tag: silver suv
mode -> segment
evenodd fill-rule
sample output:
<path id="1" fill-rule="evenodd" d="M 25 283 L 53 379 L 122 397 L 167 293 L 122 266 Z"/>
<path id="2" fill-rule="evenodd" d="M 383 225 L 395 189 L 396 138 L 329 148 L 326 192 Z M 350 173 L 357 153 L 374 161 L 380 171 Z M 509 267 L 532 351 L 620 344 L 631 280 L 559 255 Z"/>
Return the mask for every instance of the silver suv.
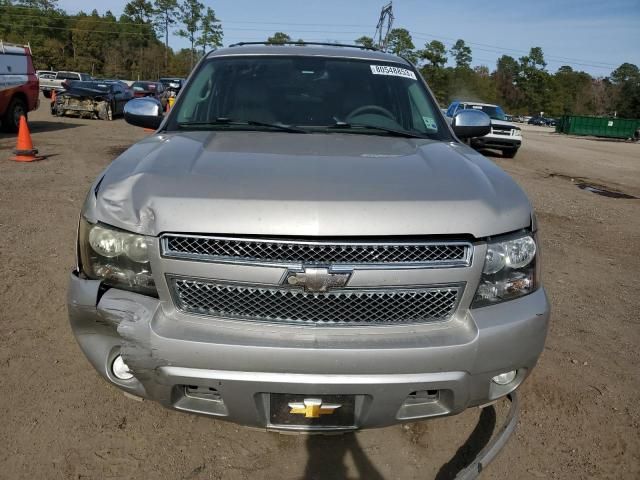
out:
<path id="1" fill-rule="evenodd" d="M 80 215 L 77 266 L 70 278 L 69 316 L 76 338 L 91 363 L 106 380 L 129 393 L 160 402 L 167 407 L 272 430 L 344 431 L 454 414 L 510 395 L 529 375 L 544 347 L 550 309 L 540 281 L 535 216 L 526 195 L 504 171 L 458 139 L 486 135 L 491 122 L 483 111 L 463 110 L 448 124 L 419 73 L 405 59 L 372 50 L 332 46 L 260 46 L 244 44 L 211 52 L 198 64 L 166 117 L 156 99 L 134 99 L 127 104 L 125 116 L 131 124 L 158 129 L 117 158 L 92 185 Z"/>

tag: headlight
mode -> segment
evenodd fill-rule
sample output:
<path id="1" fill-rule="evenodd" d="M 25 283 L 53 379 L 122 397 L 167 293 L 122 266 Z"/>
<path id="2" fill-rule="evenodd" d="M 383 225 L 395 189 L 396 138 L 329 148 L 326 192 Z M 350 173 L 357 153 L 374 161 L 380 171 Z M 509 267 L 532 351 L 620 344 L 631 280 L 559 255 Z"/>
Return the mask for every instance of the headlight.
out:
<path id="1" fill-rule="evenodd" d="M 151 270 L 148 254 L 148 238 L 144 236 L 130 233 L 100 224 L 91 224 L 81 217 L 79 232 L 79 241 L 80 263 L 83 272 L 89 279 L 102 280 L 105 285 L 155 296 L 157 293 Z"/>
<path id="2" fill-rule="evenodd" d="M 513 237 L 500 241 L 492 241 L 488 244 L 480 283 L 471 307 L 481 307 L 516 298 L 533 292 L 537 287 L 538 283 L 536 263 L 537 248 L 535 239 L 531 233 L 518 237 Z"/>

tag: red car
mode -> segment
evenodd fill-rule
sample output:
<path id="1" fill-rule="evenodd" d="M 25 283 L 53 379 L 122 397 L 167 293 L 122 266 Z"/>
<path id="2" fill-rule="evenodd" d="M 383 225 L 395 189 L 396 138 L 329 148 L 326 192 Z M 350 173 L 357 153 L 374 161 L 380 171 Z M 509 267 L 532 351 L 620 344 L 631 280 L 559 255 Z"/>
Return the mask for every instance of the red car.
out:
<path id="1" fill-rule="evenodd" d="M 135 97 L 153 97 L 158 99 L 162 104 L 163 108 L 166 108 L 167 100 L 167 93 L 164 86 L 161 82 L 139 81 L 135 81 L 131 86 Z"/>
<path id="2" fill-rule="evenodd" d="M 26 46 L 6 43 L 0 41 L 0 123 L 3 130 L 10 132 L 17 132 L 21 115 L 27 116 L 27 112 L 37 109 L 39 104 L 39 81 L 35 73 L 32 60 L 30 47 Z"/>

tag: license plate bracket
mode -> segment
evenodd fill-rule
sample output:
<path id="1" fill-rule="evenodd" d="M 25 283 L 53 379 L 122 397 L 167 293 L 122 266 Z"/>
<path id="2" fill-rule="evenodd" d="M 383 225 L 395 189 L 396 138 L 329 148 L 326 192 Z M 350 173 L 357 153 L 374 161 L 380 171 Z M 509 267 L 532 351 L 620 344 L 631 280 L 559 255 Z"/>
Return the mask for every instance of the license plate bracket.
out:
<path id="1" fill-rule="evenodd" d="M 355 428 L 355 413 L 356 395 L 328 395 L 306 394 L 293 394 L 271 393 L 269 405 L 269 422 L 272 427 L 299 427 L 308 429 Z M 294 404 L 300 407 L 310 408 L 311 400 L 320 400 L 322 412 L 315 418 L 307 416 L 303 413 L 291 413 L 294 408 L 289 405 Z M 336 408 L 325 408 L 335 406 L 340 405 Z M 300 411 L 300 408 L 294 409 Z"/>

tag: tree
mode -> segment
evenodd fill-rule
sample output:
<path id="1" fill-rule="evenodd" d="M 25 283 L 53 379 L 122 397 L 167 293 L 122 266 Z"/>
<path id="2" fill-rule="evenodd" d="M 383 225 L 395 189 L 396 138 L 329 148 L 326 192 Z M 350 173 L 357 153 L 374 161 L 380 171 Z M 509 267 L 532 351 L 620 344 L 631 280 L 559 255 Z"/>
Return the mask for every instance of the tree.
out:
<path id="1" fill-rule="evenodd" d="M 202 12 L 204 5 L 197 0 L 184 0 L 180 6 L 181 10 L 179 17 L 180 22 L 183 24 L 184 28 L 180 29 L 176 32 L 178 36 L 188 39 L 190 43 L 191 52 L 190 59 L 190 68 L 192 69 L 194 64 L 195 48 L 194 48 L 197 38 L 197 33 L 200 27 L 200 22 L 202 18 Z"/>
<path id="2" fill-rule="evenodd" d="M 152 32 L 150 28 L 153 9 L 151 2 L 144 0 L 132 0 L 124 6 L 124 16 L 131 22 L 138 25 L 132 25 L 135 32 L 140 33 L 137 37 L 132 37 L 132 46 L 137 46 L 139 54 L 138 63 L 138 74 L 142 74 L 140 66 L 143 61 L 143 49 L 148 45 Z"/>
<path id="3" fill-rule="evenodd" d="M 526 57 L 531 65 L 541 70 L 544 70 L 547 64 L 544 59 L 544 55 L 541 47 L 534 47 L 530 49 L 529 57 Z"/>
<path id="4" fill-rule="evenodd" d="M 142 24 L 149 22 L 154 12 L 152 4 L 148 1 L 144 0 L 132 0 L 124 6 L 124 14 L 128 16 L 136 23 Z"/>
<path id="5" fill-rule="evenodd" d="M 523 95 L 525 104 L 528 108 L 529 112 L 537 114 L 543 111 L 547 111 L 547 108 L 550 104 L 552 93 L 552 79 L 545 69 L 546 65 L 541 47 L 532 47 L 528 56 L 524 56 L 520 58 L 518 85 Z"/>
<path id="6" fill-rule="evenodd" d="M 495 71 L 493 75 L 497 97 L 503 100 L 505 107 L 512 111 L 519 108 L 521 103 L 521 94 L 517 84 L 520 73 L 520 66 L 517 60 L 512 57 L 507 55 L 503 55 L 498 59 Z"/>
<path id="7" fill-rule="evenodd" d="M 428 83 L 437 100 L 442 104 L 446 104 L 449 96 L 450 76 L 450 72 L 444 68 L 447 61 L 446 48 L 442 42 L 435 40 L 425 44 L 424 49 L 417 51 L 418 59 L 429 62 L 421 68 L 421 73 L 423 77 Z"/>
<path id="8" fill-rule="evenodd" d="M 207 48 L 211 47 L 216 48 L 222 46 L 223 31 L 219 20 L 216 18 L 214 10 L 209 7 L 208 6 L 206 12 L 201 21 L 201 32 L 200 36 L 196 42 L 197 46 L 202 46 L 202 55 L 206 53 Z"/>
<path id="9" fill-rule="evenodd" d="M 282 32 L 276 32 L 273 36 L 269 37 L 268 36 L 267 43 L 272 44 L 283 44 L 291 41 L 291 37 L 287 34 Z"/>
<path id="10" fill-rule="evenodd" d="M 75 23 L 74 28 L 71 33 L 75 54 L 75 69 L 88 72 L 92 75 L 97 71 L 102 70 L 104 62 L 104 56 L 105 34 L 101 32 L 102 20 L 97 11 L 94 10 L 90 16 L 85 16 L 81 18 Z"/>
<path id="11" fill-rule="evenodd" d="M 58 0 L 20 0 L 15 4 L 22 6 L 30 8 L 37 9 L 45 11 L 51 11 L 55 10 L 58 6 Z M 8 3 L 11 4 L 10 0 Z"/>
<path id="12" fill-rule="evenodd" d="M 154 12 L 156 29 L 160 34 L 165 36 L 165 47 L 164 58 L 165 70 L 168 66 L 169 44 L 169 31 L 172 25 L 176 23 L 176 19 L 178 12 L 178 0 L 155 0 L 154 5 L 155 9 Z"/>
<path id="13" fill-rule="evenodd" d="M 574 71 L 571 66 L 566 65 L 560 67 L 554 76 L 552 84 L 553 90 L 551 97 L 551 103 L 548 107 L 550 110 L 564 114 L 576 114 L 583 115 L 595 110 L 594 100 L 592 94 L 593 88 L 591 76 L 584 72 Z"/>
<path id="14" fill-rule="evenodd" d="M 640 70 L 636 65 L 628 63 L 624 63 L 612 72 L 610 79 L 613 88 L 614 102 L 615 107 L 619 116 L 626 118 L 640 118 Z"/>
<path id="15" fill-rule="evenodd" d="M 420 59 L 428 61 L 430 66 L 434 68 L 443 68 L 447 62 L 446 48 L 444 44 L 437 40 L 433 40 L 433 41 L 426 43 L 424 49 L 418 52 Z"/>
<path id="16" fill-rule="evenodd" d="M 451 55 L 454 57 L 456 68 L 461 69 L 469 69 L 472 59 L 471 48 L 466 45 L 463 39 L 458 39 L 453 46 L 450 51 Z"/>
<path id="17" fill-rule="evenodd" d="M 364 36 L 362 36 L 355 40 L 355 44 L 362 45 L 363 47 L 370 48 L 375 48 L 375 46 L 374 41 L 372 37 Z"/>
<path id="18" fill-rule="evenodd" d="M 387 50 L 394 54 L 405 58 L 413 63 L 417 62 L 417 55 L 415 51 L 415 46 L 413 43 L 411 35 L 408 30 L 401 28 L 394 28 L 389 33 L 387 40 Z"/>

